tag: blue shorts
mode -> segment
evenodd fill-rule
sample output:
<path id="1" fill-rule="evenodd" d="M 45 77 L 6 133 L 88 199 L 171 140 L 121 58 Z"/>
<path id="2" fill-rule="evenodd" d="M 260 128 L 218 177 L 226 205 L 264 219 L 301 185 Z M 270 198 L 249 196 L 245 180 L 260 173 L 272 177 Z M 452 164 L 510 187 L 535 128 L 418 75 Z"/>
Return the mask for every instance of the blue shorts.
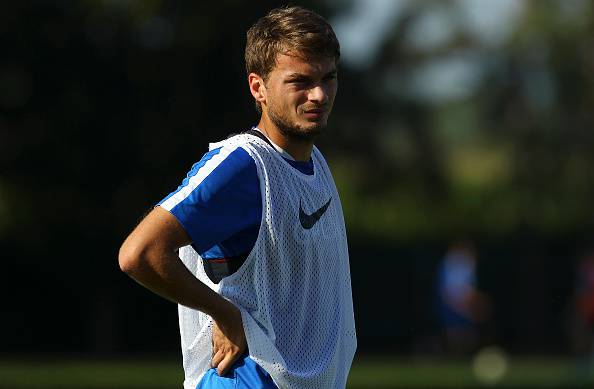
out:
<path id="1" fill-rule="evenodd" d="M 196 389 L 271 389 L 277 389 L 270 375 L 252 360 L 247 353 L 246 353 L 235 362 L 225 376 L 219 376 L 217 372 L 216 368 L 212 368 L 207 371 L 199 383 Z"/>

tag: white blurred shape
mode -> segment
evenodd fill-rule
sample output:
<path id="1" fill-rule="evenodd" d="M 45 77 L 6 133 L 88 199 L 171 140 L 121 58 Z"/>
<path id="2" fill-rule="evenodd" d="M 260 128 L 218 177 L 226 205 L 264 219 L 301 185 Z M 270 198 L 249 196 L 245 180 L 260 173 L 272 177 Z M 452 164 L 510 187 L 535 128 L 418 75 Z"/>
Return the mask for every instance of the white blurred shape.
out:
<path id="1" fill-rule="evenodd" d="M 396 23 L 398 16 L 410 0 L 354 0 L 350 12 L 341 15 L 330 21 L 341 44 L 341 56 L 345 63 L 351 66 L 360 68 L 369 65 L 375 58 L 384 41 Z"/>
<path id="2" fill-rule="evenodd" d="M 473 92 L 480 81 L 484 71 L 482 64 L 478 56 L 465 53 L 456 53 L 448 56 L 423 63 L 404 73 L 393 73 L 386 81 L 386 85 L 392 93 L 410 99 L 424 101 L 432 103 L 438 103 L 450 100 L 457 100 L 466 98 Z"/>
<path id="3" fill-rule="evenodd" d="M 457 0 L 462 15 L 460 19 L 464 27 L 483 44 L 491 46 L 497 46 L 505 42 L 508 37 L 513 33 L 518 20 L 522 13 L 525 7 L 525 0 Z"/>
<path id="4" fill-rule="evenodd" d="M 474 358 L 472 366 L 474 375 L 479 382 L 485 385 L 495 385 L 501 381 L 505 377 L 508 367 L 507 357 L 503 349 L 495 346 L 486 347 L 479 351 Z"/>
<path id="5" fill-rule="evenodd" d="M 419 16 L 419 17 L 406 33 L 406 41 L 412 46 L 418 49 L 427 51 L 435 49 L 448 43 L 453 37 L 455 30 L 450 14 L 444 7 L 437 6 L 429 8 Z"/>

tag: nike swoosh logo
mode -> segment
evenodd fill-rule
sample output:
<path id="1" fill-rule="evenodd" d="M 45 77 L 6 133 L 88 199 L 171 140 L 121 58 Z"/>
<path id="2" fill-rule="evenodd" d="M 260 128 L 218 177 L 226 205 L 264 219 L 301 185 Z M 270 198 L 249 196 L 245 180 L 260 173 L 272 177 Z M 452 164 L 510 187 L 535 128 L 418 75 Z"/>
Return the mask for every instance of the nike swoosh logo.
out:
<path id="1" fill-rule="evenodd" d="M 304 229 L 311 229 L 318 221 L 321 217 L 326 211 L 331 203 L 332 196 L 323 206 L 313 213 L 309 214 L 305 213 L 302 206 L 300 202 L 299 216 L 300 222 Z"/>

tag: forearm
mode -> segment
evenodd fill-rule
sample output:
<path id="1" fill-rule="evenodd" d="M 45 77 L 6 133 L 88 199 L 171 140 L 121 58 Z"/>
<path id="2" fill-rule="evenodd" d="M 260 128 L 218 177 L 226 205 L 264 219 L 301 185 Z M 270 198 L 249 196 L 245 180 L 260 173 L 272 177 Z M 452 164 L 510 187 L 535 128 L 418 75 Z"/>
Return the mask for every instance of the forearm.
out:
<path id="1" fill-rule="evenodd" d="M 169 252 L 145 256 L 141 266 L 126 272 L 133 278 L 144 286 L 163 297 L 181 304 L 201 311 L 211 316 L 214 320 L 212 337 L 213 341 L 213 355 L 212 366 L 217 368 L 219 375 L 224 375 L 234 362 L 247 348 L 247 344 L 242 323 L 241 313 L 233 304 L 226 300 L 192 275 L 179 258 L 175 252 Z"/>
<path id="2" fill-rule="evenodd" d="M 227 316 L 232 304 L 197 279 L 186 267 L 182 262 L 175 251 L 169 251 L 154 249 L 147 249 L 142 253 L 134 254 L 126 253 L 125 243 L 120 252 L 120 265 L 123 271 L 143 286 L 155 293 L 167 299 L 190 308 L 199 310 L 213 317 L 215 320 Z"/>
<path id="3" fill-rule="evenodd" d="M 165 298 L 185 306 L 202 311 L 217 320 L 225 320 L 236 307 L 196 278 L 185 266 L 177 254 L 177 249 L 192 242 L 172 214 L 157 206 L 135 229 L 127 238 L 120 249 L 118 260 L 121 269 L 131 277 L 144 286 L 155 293 Z"/>

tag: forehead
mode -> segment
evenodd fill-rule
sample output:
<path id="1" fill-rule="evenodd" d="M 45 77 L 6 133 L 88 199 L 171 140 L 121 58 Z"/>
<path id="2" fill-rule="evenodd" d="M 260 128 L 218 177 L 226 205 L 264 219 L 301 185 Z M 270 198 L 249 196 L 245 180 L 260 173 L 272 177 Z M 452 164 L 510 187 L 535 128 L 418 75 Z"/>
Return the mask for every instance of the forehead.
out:
<path id="1" fill-rule="evenodd" d="M 323 56 L 317 57 L 313 57 L 300 53 L 290 53 L 278 54 L 276 60 L 276 64 L 272 71 L 277 73 L 282 76 L 294 73 L 309 75 L 322 75 L 336 71 L 336 61 L 334 57 L 329 57 Z"/>

